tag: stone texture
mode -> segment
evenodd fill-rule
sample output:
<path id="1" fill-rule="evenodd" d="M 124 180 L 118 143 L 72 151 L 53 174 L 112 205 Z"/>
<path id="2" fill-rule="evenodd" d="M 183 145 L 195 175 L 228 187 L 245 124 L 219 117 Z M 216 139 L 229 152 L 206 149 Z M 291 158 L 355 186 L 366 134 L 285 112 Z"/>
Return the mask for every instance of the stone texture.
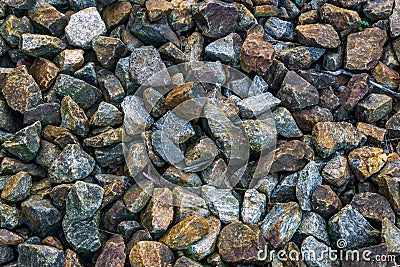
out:
<path id="1" fill-rule="evenodd" d="M 274 116 L 275 122 L 275 126 L 277 129 L 278 134 L 284 137 L 289 138 L 296 137 L 300 137 L 303 135 L 292 115 L 289 110 L 283 107 L 278 107 L 273 111 L 272 115 Z"/>
<path id="2" fill-rule="evenodd" d="M 357 178 L 361 182 L 363 182 L 374 174 L 380 171 L 385 164 L 387 160 L 387 156 L 382 149 L 374 147 L 365 146 L 355 149 L 349 153 L 348 159 L 349 161 L 349 165 Z"/>
<path id="3" fill-rule="evenodd" d="M 171 265 L 174 259 L 174 255 L 172 251 L 168 247 L 161 243 L 154 241 L 139 241 L 132 249 L 129 255 L 130 264 L 133 266 L 142 267 L 148 266 L 161 267 Z"/>
<path id="4" fill-rule="evenodd" d="M 389 203 L 386 198 L 376 193 L 365 192 L 365 193 L 356 194 L 352 200 L 350 205 L 364 216 L 368 220 L 374 225 L 380 226 L 384 217 L 392 221 L 395 221 L 395 214 L 391 208 Z"/>
<path id="5" fill-rule="evenodd" d="M 22 34 L 20 43 L 20 47 L 21 52 L 34 57 L 46 57 L 51 58 L 53 57 L 64 49 L 65 49 L 66 45 L 61 39 L 49 35 L 31 34 L 25 33 L 27 34 Z"/>
<path id="6" fill-rule="evenodd" d="M 346 69 L 353 70 L 369 70 L 375 67 L 382 55 L 383 50 L 383 46 L 387 38 L 386 33 L 378 28 L 370 28 L 360 32 L 348 35 L 345 56 L 345 60 L 344 65 Z"/>
<path id="7" fill-rule="evenodd" d="M 31 191 L 32 183 L 32 178 L 28 173 L 22 172 L 20 172 L 12 176 L 7 180 L 1 193 L 1 199 L 7 202 L 12 203 L 18 202 L 23 200 L 30 195 Z"/>
<path id="8" fill-rule="evenodd" d="M 20 244 L 18 247 L 18 251 L 19 255 L 18 260 L 18 266 L 31 267 L 37 266 L 52 267 L 63 267 L 65 264 L 65 259 L 64 252 L 53 247 L 46 246 L 34 244 Z"/>
<path id="9" fill-rule="evenodd" d="M 50 34 L 56 36 L 61 35 L 67 23 L 67 20 L 65 15 L 57 10 L 57 9 L 48 3 L 44 2 L 40 3 L 37 3 L 33 8 L 29 10 L 27 15 L 34 25 L 37 28 L 41 31 L 46 34 Z"/>
<path id="10" fill-rule="evenodd" d="M 392 108 L 392 98 L 388 96 L 381 94 L 371 94 L 357 104 L 355 112 L 357 119 L 368 123 L 373 123 L 378 121 L 386 116 L 391 112 Z"/>
<path id="11" fill-rule="evenodd" d="M 66 38 L 70 44 L 82 48 L 90 48 L 91 43 L 94 37 L 102 35 L 106 33 L 106 26 L 100 15 L 95 7 L 88 7 L 88 8 L 81 10 L 70 17 L 68 24 L 65 29 Z"/>
<path id="12" fill-rule="evenodd" d="M 35 80 L 40 89 L 43 91 L 47 90 L 53 83 L 55 80 L 59 71 L 58 67 L 52 62 L 49 60 L 42 58 L 37 58 L 33 63 L 29 70 L 29 72 Z"/>
<path id="13" fill-rule="evenodd" d="M 340 40 L 338 35 L 332 25 L 326 24 L 310 24 L 306 25 L 300 25 L 296 27 L 296 30 L 298 35 L 298 39 L 301 44 L 325 48 L 335 48 L 340 45 Z"/>
<path id="14" fill-rule="evenodd" d="M 79 106 L 70 96 L 66 96 L 62 99 L 60 108 L 61 114 L 61 127 L 68 129 L 73 133 L 81 137 L 85 137 L 89 131 L 89 126 L 88 119 L 83 109 L 79 107 Z"/>
<path id="15" fill-rule="evenodd" d="M 357 12 L 352 10 L 339 7 L 332 4 L 326 3 L 321 7 L 320 12 L 320 16 L 323 21 L 327 23 L 332 25 L 336 30 L 343 30 L 356 28 L 361 23 L 361 19 Z"/>
<path id="16" fill-rule="evenodd" d="M 339 155 L 337 156 L 332 158 L 324 167 L 321 172 L 321 174 L 325 182 L 336 187 L 341 187 L 345 185 L 349 182 L 352 177 L 352 175 L 349 164 L 347 158 L 347 157 Z"/>
<path id="17" fill-rule="evenodd" d="M 113 235 L 105 244 L 100 255 L 99 256 L 96 262 L 96 267 L 104 266 L 107 267 L 123 267 L 125 263 L 125 246 L 124 241 L 122 236 L 118 235 Z"/>
<path id="18" fill-rule="evenodd" d="M 65 49 L 55 57 L 54 61 L 59 68 L 61 72 L 65 73 L 66 74 L 71 74 L 77 71 L 84 63 L 84 51 L 81 49 Z"/>
<path id="19" fill-rule="evenodd" d="M 126 48 L 124 44 L 120 39 L 116 38 L 99 36 L 93 38 L 92 43 L 92 47 L 96 54 L 97 60 L 106 68 L 110 69 L 114 69 L 118 60 L 126 55 Z"/>
<path id="20" fill-rule="evenodd" d="M 397 89 L 400 81 L 400 77 L 399 73 L 381 62 L 378 62 L 378 63 L 373 70 L 372 73 L 373 76 L 377 82 L 386 86 L 392 89 Z"/>
<path id="21" fill-rule="evenodd" d="M 296 140 L 291 140 L 293 141 L 284 142 L 277 146 L 277 150 L 275 154 L 274 160 L 271 167 L 271 172 L 292 171 L 297 171 L 304 167 L 306 164 L 314 158 L 314 153 L 311 147 L 303 142 Z"/>
<path id="22" fill-rule="evenodd" d="M 313 193 L 318 186 L 322 184 L 322 177 L 319 172 L 318 165 L 314 161 L 310 161 L 298 174 L 298 178 L 296 186 L 296 196 L 298 200 L 301 209 L 307 211 L 311 211 L 312 209 L 311 202 L 311 198 Z"/>

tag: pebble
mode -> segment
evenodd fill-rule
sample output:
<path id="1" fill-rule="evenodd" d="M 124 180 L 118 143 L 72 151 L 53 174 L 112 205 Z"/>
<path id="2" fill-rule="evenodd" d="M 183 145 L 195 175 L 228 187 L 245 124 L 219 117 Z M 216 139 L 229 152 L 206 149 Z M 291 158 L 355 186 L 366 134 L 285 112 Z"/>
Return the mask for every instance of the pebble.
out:
<path id="1" fill-rule="evenodd" d="M 106 32 L 106 26 L 99 13 L 95 7 L 89 7 L 72 14 L 67 25 L 65 28 L 65 35 L 69 43 L 74 46 L 82 48 L 90 48 L 92 40 L 97 36 L 104 35 Z"/>

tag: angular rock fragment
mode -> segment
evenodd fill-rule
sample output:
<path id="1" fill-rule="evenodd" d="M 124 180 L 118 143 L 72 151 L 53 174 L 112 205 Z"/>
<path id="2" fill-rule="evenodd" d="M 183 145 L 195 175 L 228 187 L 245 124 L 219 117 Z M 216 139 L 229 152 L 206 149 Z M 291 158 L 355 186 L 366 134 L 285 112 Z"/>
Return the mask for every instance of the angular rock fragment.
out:
<path id="1" fill-rule="evenodd" d="M 261 219 L 264 214 L 266 206 L 266 196 L 255 189 L 248 189 L 245 193 L 242 206 L 241 215 L 243 222 L 248 223 L 256 224 L 261 221 Z"/>
<path id="2" fill-rule="evenodd" d="M 365 192 L 365 193 L 356 194 L 352 200 L 350 205 L 364 216 L 368 220 L 374 225 L 380 226 L 384 217 L 392 221 L 395 221 L 395 214 L 391 208 L 389 203 L 386 198 L 376 193 Z"/>
<path id="3" fill-rule="evenodd" d="M 126 207 L 130 212 L 137 213 L 142 210 L 150 199 L 153 194 L 154 187 L 154 183 L 150 181 L 145 181 L 141 183 L 139 184 L 141 185 L 136 184 L 129 188 L 127 192 L 124 195 L 123 199 Z"/>
<path id="4" fill-rule="evenodd" d="M 92 116 L 88 124 L 98 127 L 111 126 L 115 126 L 122 123 L 123 119 L 123 113 L 118 110 L 115 106 L 106 102 L 101 102 L 97 110 Z"/>
<path id="5" fill-rule="evenodd" d="M 400 238 L 399 240 L 400 231 L 390 218 L 386 217 L 382 219 L 382 235 L 383 241 L 387 244 L 389 253 L 397 254 L 400 253 Z"/>
<path id="6" fill-rule="evenodd" d="M 89 131 L 89 127 L 88 120 L 85 113 L 74 101 L 70 96 L 65 96 L 61 102 L 61 126 L 67 129 L 81 137 L 85 137 Z"/>
<path id="7" fill-rule="evenodd" d="M 90 48 L 92 41 L 94 37 L 102 35 L 106 33 L 106 26 L 100 15 L 95 7 L 89 7 L 79 11 L 71 16 L 67 25 L 65 29 L 65 34 L 67 39 L 70 44 L 82 48 Z"/>
<path id="8" fill-rule="evenodd" d="M 18 202 L 23 200 L 30 195 L 32 184 L 32 177 L 27 173 L 24 172 L 20 172 L 12 176 L 7 180 L 1 193 L 1 199 L 9 203 L 13 203 Z"/>
<path id="9" fill-rule="evenodd" d="M 161 243 L 154 241 L 138 241 L 132 249 L 129 255 L 129 259 L 132 266 L 138 266 L 143 267 L 148 266 L 161 267 L 171 265 L 174 259 L 174 255 L 172 251 L 165 245 Z"/>
<path id="10" fill-rule="evenodd" d="M 350 152 L 348 158 L 349 162 L 349 166 L 350 166 L 353 172 L 359 181 L 362 182 L 381 170 L 385 164 L 387 160 L 387 156 L 382 149 L 368 146 L 364 146 L 354 150 Z"/>
<path id="11" fill-rule="evenodd" d="M 56 78 L 58 74 L 59 70 L 57 66 L 52 62 L 49 60 L 42 58 L 37 58 L 33 63 L 29 70 L 30 73 L 42 91 L 46 90 L 52 85 Z"/>
<path id="12" fill-rule="evenodd" d="M 116 63 L 120 58 L 124 57 L 126 53 L 126 49 L 124 43 L 120 39 L 116 38 L 100 36 L 96 36 L 98 37 L 93 38 L 92 47 L 96 54 L 97 60 L 106 68 L 111 69 L 115 68 Z"/>
<path id="13" fill-rule="evenodd" d="M 21 35 L 27 33 L 32 33 L 34 29 L 31 23 L 28 18 L 24 16 L 25 17 L 18 18 L 17 16 L 10 14 L 10 15 L 6 17 L 0 28 L 0 33 L 1 35 L 11 47 L 17 47 L 19 44 L 21 39 Z"/>
<path id="14" fill-rule="evenodd" d="M 24 161 L 31 161 L 36 155 L 40 146 L 40 140 L 41 126 L 40 122 L 35 122 L 35 123 L 26 127 L 15 133 L 15 134 L 2 144 L 2 146 L 6 151 Z"/>
<path id="15" fill-rule="evenodd" d="M 286 108 L 282 107 L 278 107 L 273 111 L 272 115 L 274 116 L 275 121 L 275 125 L 277 129 L 278 134 L 284 137 L 289 138 L 296 137 L 300 137 L 303 135 L 301 131 L 298 127 L 291 113 Z"/>
<path id="16" fill-rule="evenodd" d="M 55 102 L 50 102 L 52 103 L 47 103 L 41 104 L 33 108 L 27 109 L 24 113 L 23 123 L 24 125 L 28 125 L 33 123 L 37 121 L 40 121 L 42 125 L 52 125 L 50 124 L 60 125 L 61 123 L 60 104 L 59 104 Z"/>
<path id="17" fill-rule="evenodd" d="M 49 35 L 31 34 L 22 34 L 20 44 L 20 50 L 24 53 L 31 56 L 36 57 L 46 57 L 51 58 L 63 50 L 66 46 L 64 42 L 60 39 Z"/>
<path id="18" fill-rule="evenodd" d="M 125 91 L 119 80 L 117 78 L 112 72 L 106 69 L 101 69 L 101 70 L 97 72 L 97 79 L 99 86 L 103 93 L 104 97 L 107 102 L 114 103 L 120 103 L 123 99 L 125 96 Z"/>
<path id="19" fill-rule="evenodd" d="M 34 267 L 35 266 L 48 266 L 61 267 L 65 266 L 65 259 L 64 252 L 53 247 L 41 245 L 31 244 L 20 244 L 18 247 L 18 255 L 19 253 L 18 262 L 18 266 Z"/>
<path id="20" fill-rule="evenodd" d="M 280 19 L 280 18 L 274 16 L 270 16 L 267 20 L 264 26 L 265 32 L 270 35 L 274 38 L 280 40 L 292 40 L 293 38 L 294 28 L 295 28 L 292 22 Z"/>
<path id="21" fill-rule="evenodd" d="M 86 178 L 94 169 L 95 162 L 93 158 L 85 152 L 82 149 L 79 145 L 75 144 L 67 144 L 56 160 L 54 160 L 49 169 L 48 173 L 50 180 L 54 183 L 61 183 L 70 182 Z"/>
<path id="22" fill-rule="evenodd" d="M 108 266 L 123 267 L 125 263 L 125 247 L 122 236 L 118 235 L 113 235 L 106 243 L 103 248 L 101 253 L 98 258 L 96 262 L 96 267 L 104 266 Z"/>
<path id="23" fill-rule="evenodd" d="M 333 26 L 337 30 L 343 30 L 356 28 L 361 23 L 361 19 L 357 12 L 350 9 L 347 9 L 336 6 L 329 3 L 326 3 L 321 7 L 320 12 L 320 16 L 323 21 Z"/>
<path id="24" fill-rule="evenodd" d="M 312 210 L 311 201 L 311 197 L 313 193 L 318 186 L 322 184 L 322 177 L 319 172 L 318 165 L 314 161 L 310 161 L 298 174 L 298 178 L 296 186 L 296 196 L 299 202 L 300 208 L 303 210 L 310 211 Z"/>
<path id="25" fill-rule="evenodd" d="M 383 118 L 391 112 L 392 108 L 392 98 L 388 96 L 381 94 L 370 94 L 370 95 L 357 104 L 355 112 L 357 119 L 368 123 L 373 123 Z"/>
<path id="26" fill-rule="evenodd" d="M 55 7 L 46 2 L 42 2 L 36 4 L 33 8 L 29 10 L 27 15 L 28 17 L 36 28 L 46 34 L 50 34 L 54 36 L 60 36 L 64 30 L 67 23 L 67 20 L 65 15 L 57 10 Z"/>
<path id="27" fill-rule="evenodd" d="M 323 217 L 314 212 L 305 212 L 302 217 L 302 220 L 300 225 L 295 234 L 294 239 L 295 240 L 302 241 L 308 237 L 308 236 L 312 236 L 316 238 L 316 239 L 329 245 L 331 243 L 330 242 L 327 230 L 326 223 Z"/>
<path id="28" fill-rule="evenodd" d="M 373 70 L 372 73 L 373 76 L 377 82 L 386 86 L 390 88 L 391 89 L 395 89 L 398 87 L 400 80 L 400 74 L 396 71 L 381 62 L 378 62 L 378 63 Z"/>
<path id="29" fill-rule="evenodd" d="M 118 25 L 119 24 L 127 18 L 130 12 L 132 7 L 131 3 L 127 2 L 120 2 L 118 1 L 114 3 L 105 7 L 103 11 L 103 19 L 108 29 Z"/>
<path id="30" fill-rule="evenodd" d="M 62 72 L 66 74 L 71 74 L 78 70 L 84 63 L 84 51 L 80 49 L 65 49 L 55 57 L 54 61 L 59 68 L 61 72 Z"/>
<path id="31" fill-rule="evenodd" d="M 348 161 L 346 157 L 338 155 L 330 160 L 324 167 L 322 170 L 321 174 L 325 182 L 326 182 L 334 186 L 339 187 L 346 185 L 352 177 L 352 175 Z"/>
<path id="32" fill-rule="evenodd" d="M 22 214 L 20 210 L 15 207 L 7 205 L 8 204 L 0 204 L 0 227 L 3 228 L 11 230 L 23 224 Z"/>
<path id="33" fill-rule="evenodd" d="M 310 266 L 328 266 L 337 267 L 341 266 L 339 260 L 333 257 L 329 257 L 325 252 L 333 249 L 321 242 L 312 236 L 308 236 L 303 242 L 301 246 L 301 253 L 304 255 L 310 255 L 305 257 L 304 261 Z"/>
<path id="34" fill-rule="evenodd" d="M 309 161 L 313 160 L 314 156 L 314 152 L 313 152 L 312 148 L 303 142 L 296 140 L 286 142 L 282 143 L 278 146 L 276 151 L 274 160 L 271 167 L 271 172 L 291 171 L 295 171 L 299 170 L 305 166 Z"/>
<path id="35" fill-rule="evenodd" d="M 325 48 L 335 48 L 340 45 L 340 40 L 338 34 L 332 26 L 328 24 L 310 24 L 306 25 L 300 25 L 296 27 L 296 30 L 298 35 L 298 39 L 301 44 Z"/>

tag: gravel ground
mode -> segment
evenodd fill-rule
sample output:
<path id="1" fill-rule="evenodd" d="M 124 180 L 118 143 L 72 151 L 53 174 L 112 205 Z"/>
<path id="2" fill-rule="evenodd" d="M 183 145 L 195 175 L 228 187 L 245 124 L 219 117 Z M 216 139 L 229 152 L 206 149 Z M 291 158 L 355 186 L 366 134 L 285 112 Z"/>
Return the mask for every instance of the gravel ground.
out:
<path id="1" fill-rule="evenodd" d="M 241 266 L 308 267 L 393 267 L 400 263 L 400 93 L 400 0 L 208 0 L 204 1 L 192 0 L 2 0 L 0 7 L 0 266 L 43 267 L 109 266 L 156 267 Z"/>

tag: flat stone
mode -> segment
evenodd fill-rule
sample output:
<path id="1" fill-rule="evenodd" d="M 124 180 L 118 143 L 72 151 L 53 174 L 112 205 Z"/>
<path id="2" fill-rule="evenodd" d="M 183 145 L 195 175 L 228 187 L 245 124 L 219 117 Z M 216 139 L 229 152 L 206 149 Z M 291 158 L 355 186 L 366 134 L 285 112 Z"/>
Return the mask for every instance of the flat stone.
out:
<path id="1" fill-rule="evenodd" d="M 277 150 L 275 153 L 275 157 L 270 170 L 273 174 L 275 172 L 288 171 L 297 171 L 304 167 L 309 161 L 313 160 L 314 156 L 314 152 L 313 152 L 312 148 L 303 142 L 296 140 L 291 140 L 293 141 L 284 142 L 277 146 Z"/>
<path id="2" fill-rule="evenodd" d="M 68 41 L 71 45 L 76 46 L 82 48 L 90 48 L 93 38 L 97 36 L 104 35 L 106 32 L 106 26 L 99 13 L 95 7 L 89 7 L 73 14 L 70 18 L 68 24 L 65 29 L 65 34 Z"/>
<path id="3" fill-rule="evenodd" d="M 235 31 L 236 23 L 238 19 L 238 11 L 235 5 L 217 0 L 212 0 L 212 1 L 201 3 L 197 8 L 194 13 L 194 19 L 197 26 L 203 35 L 208 37 L 215 38 L 220 38 L 226 35 Z"/>
<path id="4" fill-rule="evenodd" d="M 277 95 L 277 97 L 281 100 L 283 105 L 290 110 L 297 110 L 302 109 L 306 107 L 316 105 L 318 102 L 319 95 L 317 89 L 300 76 L 293 71 L 289 71 L 286 75 L 283 81 L 280 89 Z"/>
<path id="5" fill-rule="evenodd" d="M 307 211 L 311 211 L 312 209 L 311 202 L 311 198 L 313 193 L 318 186 L 322 184 L 322 177 L 319 172 L 318 165 L 314 161 L 310 161 L 300 172 L 299 170 L 298 178 L 296 186 L 296 196 L 298 200 L 301 209 Z"/>
<path id="6" fill-rule="evenodd" d="M 37 234 L 41 236 L 45 236 L 53 234 L 60 228 L 61 224 L 62 216 L 60 212 L 54 207 L 50 200 L 46 199 L 40 200 L 30 200 L 26 201 L 21 204 L 21 209 L 25 222 L 32 231 Z"/>
<path id="7" fill-rule="evenodd" d="M 349 182 L 352 177 L 352 175 L 348 161 L 346 157 L 344 156 L 339 155 L 337 156 L 332 158 L 324 167 L 321 172 L 321 174 L 325 182 L 336 187 L 341 187 L 345 185 Z"/>
<path id="8" fill-rule="evenodd" d="M 320 12 L 320 16 L 321 20 L 333 26 L 337 30 L 343 30 L 356 28 L 361 23 L 361 19 L 357 12 L 353 10 L 339 7 L 332 4 L 326 3 L 321 7 Z"/>
<path id="9" fill-rule="evenodd" d="M 116 38 L 99 36 L 93 38 L 92 47 L 96 54 L 97 59 L 100 63 L 100 64 L 106 68 L 111 69 L 115 68 L 117 61 L 121 58 L 125 56 L 126 52 L 126 48 L 124 43 L 120 39 Z"/>
<path id="10" fill-rule="evenodd" d="M 298 39 L 301 44 L 325 48 L 337 48 L 340 44 L 340 40 L 338 35 L 332 25 L 326 24 L 310 24 L 306 25 L 300 25 L 296 27 L 296 31 L 298 35 Z"/>
<path id="11" fill-rule="evenodd" d="M 336 243 L 340 239 L 345 240 L 347 244 L 346 248 L 353 249 L 368 246 L 378 242 L 379 240 L 379 232 L 373 228 L 365 218 L 355 209 L 351 205 L 347 205 L 338 213 L 331 218 L 328 222 L 328 230 L 332 241 Z"/>
<path id="12" fill-rule="evenodd" d="M 367 193 L 360 193 L 355 195 L 351 201 L 350 205 L 364 216 L 368 220 L 374 225 L 380 226 L 384 217 L 392 221 L 395 221 L 395 214 L 391 208 L 389 203 L 387 199 L 383 196 L 376 193 L 365 192 Z"/>
<path id="13" fill-rule="evenodd" d="M 231 190 L 227 189 L 218 189 L 212 186 L 206 185 L 202 187 L 202 193 L 201 195 L 206 202 L 211 212 L 216 216 L 224 223 L 228 223 L 239 220 L 239 203 L 237 199 L 232 195 Z"/>
<path id="14" fill-rule="evenodd" d="M 351 124 L 347 122 L 321 122 L 317 123 L 313 130 L 313 143 L 317 152 L 321 157 L 326 158 L 328 157 L 337 151 L 342 150 L 349 151 L 364 143 L 367 137 L 360 132 Z"/>
<path id="15" fill-rule="evenodd" d="M 104 266 L 108 266 L 123 267 L 125 263 L 125 257 L 126 259 L 125 250 L 125 246 L 123 238 L 121 235 L 113 235 L 105 244 L 103 248 L 101 253 L 97 259 L 95 266 L 96 267 Z"/>
<path id="16" fill-rule="evenodd" d="M 66 74 L 72 74 L 76 72 L 79 68 L 81 68 L 84 63 L 84 51 L 81 49 L 65 49 L 55 57 L 54 61 L 57 66 L 59 67 L 60 71 Z"/>
<path id="17" fill-rule="evenodd" d="M 144 267 L 148 266 L 161 267 L 168 265 L 172 265 L 174 259 L 174 255 L 172 251 L 165 245 L 161 243 L 154 241 L 138 241 L 132 249 L 129 255 L 129 259 L 132 266 Z"/>
<path id="18" fill-rule="evenodd" d="M 95 162 L 93 158 L 85 152 L 82 149 L 79 145 L 75 144 L 67 144 L 56 160 L 54 160 L 49 169 L 48 173 L 50 180 L 54 183 L 61 183 L 70 182 L 86 178 L 94 169 Z"/>
<path id="19" fill-rule="evenodd" d="M 37 3 L 33 8 L 29 10 L 27 16 L 39 30 L 46 34 L 49 34 L 55 36 L 60 36 L 64 30 L 64 29 L 67 24 L 67 20 L 65 15 L 57 10 L 57 9 L 50 4 L 45 2 Z"/>
<path id="20" fill-rule="evenodd" d="M 166 233 L 160 240 L 160 242 L 165 244 L 173 250 L 178 250 L 187 249 L 191 245 L 202 238 L 207 232 L 209 228 L 209 223 L 205 218 L 201 216 L 196 215 L 194 216 L 190 216 L 186 218 L 179 222 L 170 229 Z"/>
<path id="21" fill-rule="evenodd" d="M 26 110 L 23 115 L 23 124 L 26 125 L 32 124 L 37 121 L 40 121 L 42 125 L 46 125 L 53 124 L 57 125 L 61 124 L 60 104 L 59 104 L 55 102 L 49 102 L 51 103 L 47 103 L 41 104 L 37 106 Z"/>
<path id="22" fill-rule="evenodd" d="M 355 112 L 357 120 L 362 121 L 369 123 L 373 123 L 378 121 L 386 116 L 391 112 L 392 108 L 392 98 L 386 95 L 382 94 L 371 94 L 357 104 Z"/>
<path id="23" fill-rule="evenodd" d="M 42 103 L 42 96 L 39 88 L 34 79 L 28 72 L 25 66 L 20 66 L 11 70 L 6 77 L 6 80 L 2 90 L 3 95 L 6 100 L 9 107 L 14 110 L 22 113 L 26 110 L 30 108 L 34 107 Z"/>
<path id="24" fill-rule="evenodd" d="M 54 82 L 58 74 L 59 70 L 57 66 L 52 62 L 49 60 L 42 58 L 36 58 L 29 70 L 30 73 L 42 91 L 44 91 L 48 89 Z"/>
<path id="25" fill-rule="evenodd" d="M 289 110 L 283 107 L 277 107 L 272 113 L 273 116 L 275 120 L 275 126 L 277 130 L 278 134 L 286 138 L 299 137 L 303 136 L 303 134 L 297 125 L 296 122 L 293 117 Z"/>
<path id="26" fill-rule="evenodd" d="M 35 123 L 24 128 L 15 133 L 15 134 L 2 144 L 2 146 L 6 151 L 24 161 L 31 161 L 36 155 L 38 151 L 40 144 L 41 125 L 40 122 L 35 122 Z"/>
<path id="27" fill-rule="evenodd" d="M 155 188 L 153 192 L 153 196 L 149 203 L 147 204 L 146 208 L 142 211 L 140 216 L 142 221 L 143 226 L 144 226 L 148 229 L 150 233 L 157 237 L 162 236 L 166 231 L 171 223 L 173 219 L 173 196 L 171 191 L 167 188 Z"/>
<path id="28" fill-rule="evenodd" d="M 99 100 L 101 96 L 101 91 L 97 88 L 81 80 L 65 74 L 60 74 L 57 78 L 53 87 L 55 92 L 62 96 L 70 96 L 81 108 L 86 109 L 92 106 L 95 102 Z"/>
<path id="29" fill-rule="evenodd" d="M 381 30 L 378 28 L 369 28 L 357 33 L 349 34 L 347 38 L 347 41 L 344 65 L 346 69 L 353 70 L 369 70 L 375 67 L 382 55 L 383 50 L 383 46 L 386 40 L 387 36 L 386 32 Z"/>
<path id="30" fill-rule="evenodd" d="M 223 261 L 229 263 L 245 263 L 243 264 L 259 263 L 258 251 L 263 250 L 267 245 L 265 240 L 257 226 L 252 224 L 245 224 L 241 222 L 234 222 L 224 227 L 221 231 L 220 235 L 218 239 L 218 250 L 220 254 Z M 240 236 L 242 238 L 236 238 Z"/>
<path id="31" fill-rule="evenodd" d="M 263 216 L 265 212 L 266 206 L 266 199 L 267 201 L 266 195 L 257 191 L 256 189 L 248 189 L 245 193 L 243 200 L 243 202 L 241 212 L 241 217 L 243 222 L 248 223 L 256 224 L 261 221 L 261 219 Z"/>
<path id="32" fill-rule="evenodd" d="M 293 236 L 295 232 L 300 225 L 302 216 L 301 210 L 298 204 L 293 202 L 277 204 L 271 209 L 264 219 L 260 229 L 264 235 L 269 245 L 274 248 L 278 248 L 281 247 L 290 240 Z"/>
<path id="33" fill-rule="evenodd" d="M 35 266 L 48 266 L 61 267 L 65 266 L 65 259 L 64 252 L 53 247 L 41 245 L 29 244 L 20 244 L 18 247 L 18 255 L 19 253 L 18 262 L 18 266 L 34 267 Z"/>
<path id="34" fill-rule="evenodd" d="M 28 55 L 35 57 L 46 57 L 51 58 L 62 51 L 62 50 L 66 48 L 66 44 L 59 38 L 48 35 L 34 34 L 30 34 L 26 33 L 21 35 L 21 42 L 19 47 L 22 52 Z"/>
<path id="35" fill-rule="evenodd" d="M 260 75 L 265 75 L 271 65 L 274 58 L 274 49 L 271 43 L 264 41 L 259 33 L 252 33 L 247 36 L 245 40 L 241 49 L 240 56 L 240 65 L 243 71 L 250 73 L 253 72 Z"/>
<path id="36" fill-rule="evenodd" d="M 368 146 L 365 146 L 355 149 L 349 153 L 348 160 L 349 160 L 349 164 L 353 172 L 359 181 L 362 182 L 381 170 L 385 164 L 387 160 L 387 156 L 381 148 L 372 147 Z"/>
<path id="37" fill-rule="evenodd" d="M 89 126 L 88 119 L 83 109 L 79 107 L 79 106 L 70 96 L 66 96 L 62 99 L 61 104 L 61 127 L 67 128 L 67 129 L 81 137 L 85 137 L 89 131 Z"/>
<path id="38" fill-rule="evenodd" d="M 198 241 L 190 245 L 185 251 L 190 257 L 195 259 L 196 260 L 201 260 L 207 256 L 214 252 L 216 246 L 217 240 L 217 238 L 220 232 L 221 226 L 221 222 L 216 218 L 217 217 L 211 216 L 206 219 L 208 221 L 209 227 L 208 232 Z"/>
<path id="39" fill-rule="evenodd" d="M 28 174 L 24 172 L 19 172 L 8 179 L 5 184 L 1 194 L 1 199 L 7 202 L 12 203 L 18 202 L 23 200 L 30 195 L 31 191 L 32 183 L 32 177 Z"/>

